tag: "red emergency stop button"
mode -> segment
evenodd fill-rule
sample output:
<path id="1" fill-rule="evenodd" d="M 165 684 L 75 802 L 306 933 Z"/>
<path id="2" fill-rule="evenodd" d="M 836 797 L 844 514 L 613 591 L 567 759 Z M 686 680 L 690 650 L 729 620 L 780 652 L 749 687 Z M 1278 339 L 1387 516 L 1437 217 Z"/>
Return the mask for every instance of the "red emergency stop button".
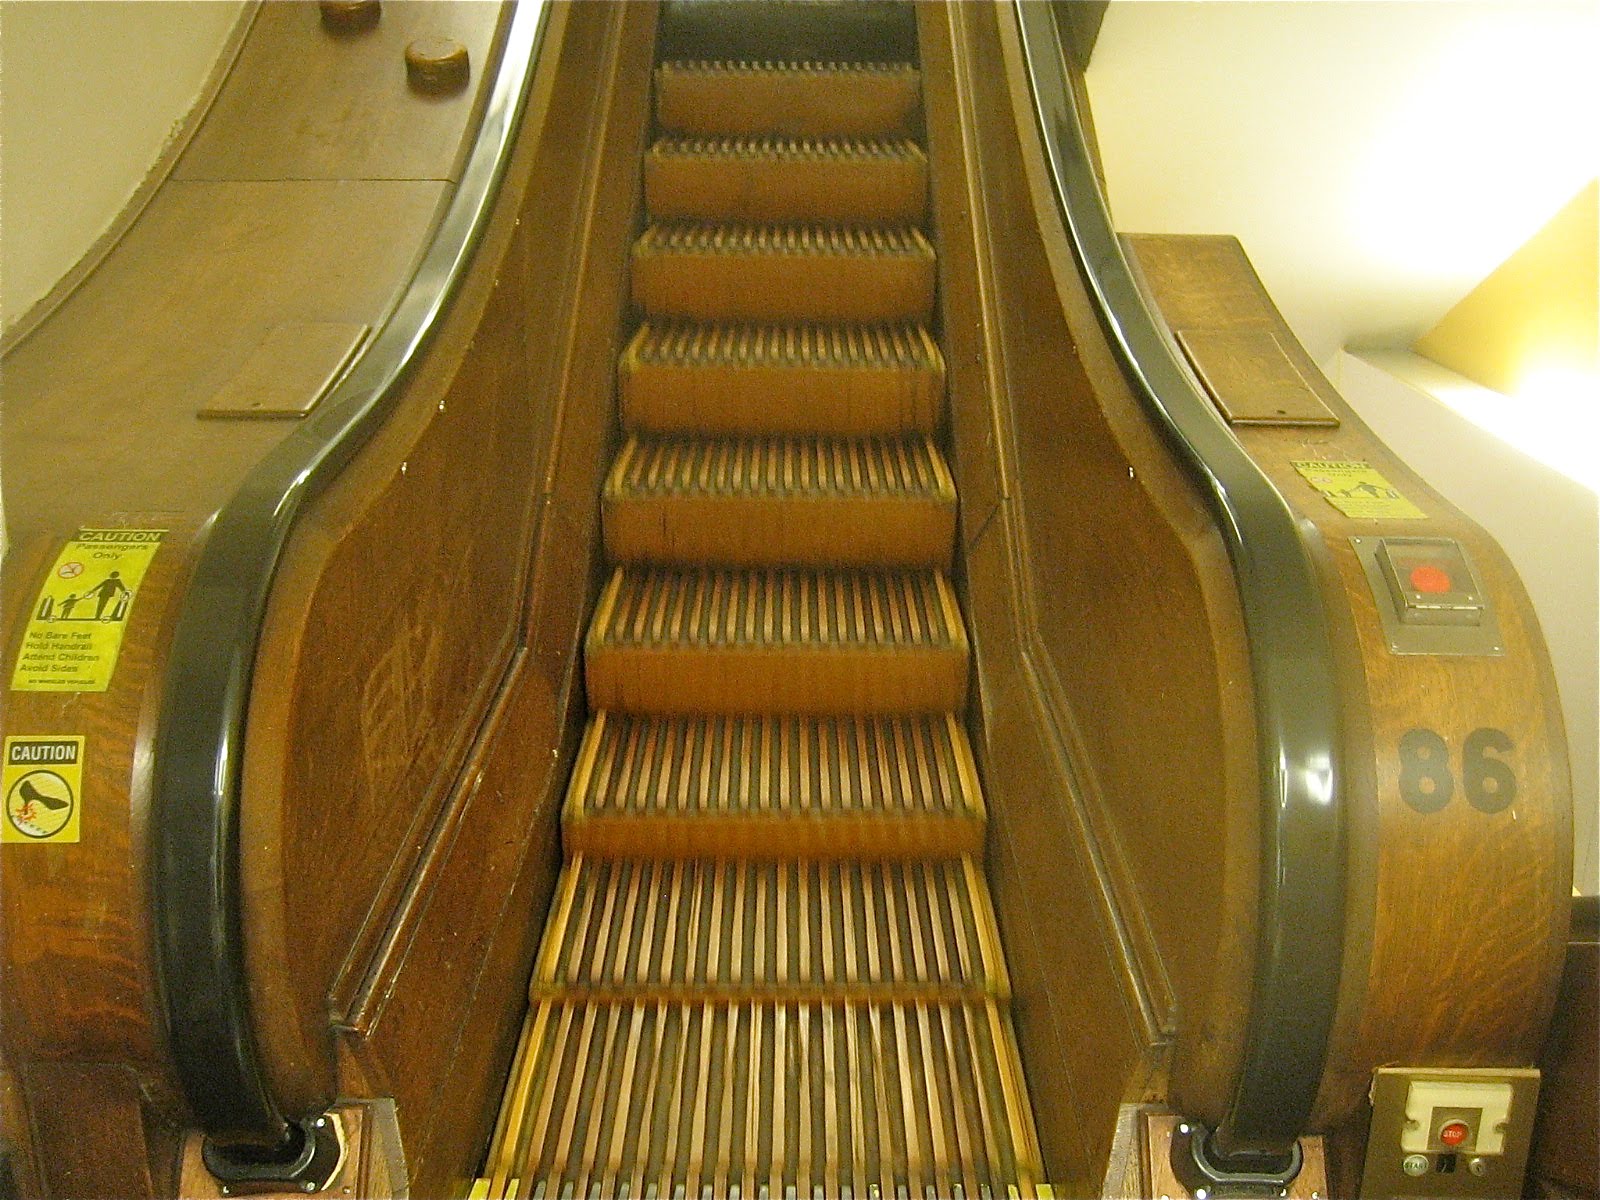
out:
<path id="1" fill-rule="evenodd" d="M 1441 1127 L 1438 1134 L 1440 1142 L 1446 1146 L 1454 1148 L 1463 1145 L 1469 1136 L 1471 1130 L 1465 1121 L 1456 1120 L 1448 1122 Z"/>
<path id="2" fill-rule="evenodd" d="M 1409 574 L 1409 582 L 1416 592 L 1434 595 L 1447 593 L 1453 591 L 1453 582 L 1447 571 L 1435 565 L 1425 564 L 1414 567 Z"/>

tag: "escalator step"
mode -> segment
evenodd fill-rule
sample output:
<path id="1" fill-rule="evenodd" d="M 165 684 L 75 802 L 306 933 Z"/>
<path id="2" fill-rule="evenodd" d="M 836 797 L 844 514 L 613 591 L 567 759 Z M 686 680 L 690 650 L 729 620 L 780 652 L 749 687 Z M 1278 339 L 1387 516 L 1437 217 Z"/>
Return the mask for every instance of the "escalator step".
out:
<path id="1" fill-rule="evenodd" d="M 661 64 L 656 71 L 657 121 L 664 130 L 691 135 L 785 134 L 795 136 L 867 136 L 911 132 L 920 111 L 920 72 L 909 64 L 754 62 L 675 62 Z"/>
<path id="2" fill-rule="evenodd" d="M 618 567 L 603 592 L 586 641 L 586 683 L 592 708 L 663 714 L 821 714 L 872 715 L 957 711 L 965 701 L 968 645 L 954 594 L 944 574 L 934 571 L 706 570 Z"/>
<path id="3" fill-rule="evenodd" d="M 929 318 L 932 313 L 936 270 L 934 251 L 915 226 L 752 225 L 699 222 L 652 223 L 632 247 L 632 298 L 647 314 L 686 317 L 698 320 L 769 321 L 807 320 L 865 322 Z"/>
<path id="4" fill-rule="evenodd" d="M 636 1003 L 553 1000 L 536 1003 L 507 1101 L 510 1119 L 496 1174 L 502 1196 L 514 1180 L 518 1196 L 719 1198 L 880 1196 L 930 1198 L 1036 1196 L 1040 1185 L 1039 1154 L 1017 1053 L 1008 1023 L 994 1003 Z"/>
<path id="5" fill-rule="evenodd" d="M 907 139 L 801 138 L 769 136 L 756 137 L 660 138 L 644 158 L 645 202 L 652 218 L 772 222 L 828 221 L 897 224 L 921 221 L 926 209 L 928 163 L 922 148 Z"/>
<path id="6" fill-rule="evenodd" d="M 594 859 L 576 854 L 564 869 L 532 984 L 535 999 L 564 992 L 592 999 L 663 1000 L 948 1000 L 1007 996 L 1008 988 L 986 886 L 972 858 L 919 862 L 652 860 Z"/>
<path id="7" fill-rule="evenodd" d="M 982 853 L 985 815 L 972 754 L 964 729 L 952 715 L 888 718 L 648 717 L 600 711 L 589 723 L 566 801 L 563 836 L 566 850 L 626 857 L 673 856 L 842 857 L 938 857 Z"/>
<path id="8" fill-rule="evenodd" d="M 955 535 L 956 498 L 953 480 L 936 445 L 926 435 L 905 439 L 764 438 L 739 440 L 629 439 L 617 457 L 603 493 L 605 546 L 613 562 L 710 563 L 744 566 L 789 565 L 949 567 Z"/>
<path id="9" fill-rule="evenodd" d="M 944 364 L 935 342 L 921 325 L 795 325 L 703 324 L 686 321 L 647 321 L 637 331 L 622 359 L 618 377 L 622 418 L 626 428 L 663 433 L 696 433 L 708 436 L 812 433 L 841 436 L 931 432 L 938 423 L 944 387 Z"/>

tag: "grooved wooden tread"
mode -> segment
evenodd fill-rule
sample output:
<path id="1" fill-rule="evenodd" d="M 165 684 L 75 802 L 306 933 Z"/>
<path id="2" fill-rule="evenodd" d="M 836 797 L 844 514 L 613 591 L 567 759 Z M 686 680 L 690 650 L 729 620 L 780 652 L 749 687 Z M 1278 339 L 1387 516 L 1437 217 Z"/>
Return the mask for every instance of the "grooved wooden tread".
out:
<path id="1" fill-rule="evenodd" d="M 942 857 L 981 853 L 985 816 L 972 753 L 964 730 L 952 714 L 895 718 L 803 717 L 649 717 L 602 711 L 588 725 L 566 800 L 563 840 L 568 852 L 610 854 L 623 857 L 738 855 L 757 857 Z"/>
<path id="2" fill-rule="evenodd" d="M 654 219 L 799 222 L 804 221 L 901 223 L 920 220 L 926 211 L 928 162 L 921 148 L 908 139 L 811 138 L 766 135 L 759 137 L 683 137 L 659 139 L 644 158 L 645 204 Z"/>
<path id="3" fill-rule="evenodd" d="M 645 321 L 630 342 L 618 368 L 622 419 L 627 428 L 660 433 L 696 433 L 708 436 L 815 433 L 826 437 L 932 431 L 938 422 L 944 387 L 944 362 L 930 334 L 919 324 L 852 325 L 704 323 L 680 320 Z"/>
<path id="4" fill-rule="evenodd" d="M 730 135 L 773 133 L 801 136 L 863 136 L 908 132 L 920 108 L 920 72 L 909 64 L 753 62 L 678 62 L 661 64 L 656 71 L 657 120 L 664 130 L 687 134 Z"/>
<path id="5" fill-rule="evenodd" d="M 533 980 L 534 999 L 564 991 L 593 998 L 640 1000 L 858 1000 L 1002 998 L 1009 992 L 986 886 L 972 859 L 908 862 L 598 859 L 577 855 L 565 866 Z"/>
<path id="6" fill-rule="evenodd" d="M 605 543 L 612 560 L 745 565 L 948 566 L 953 552 L 956 511 L 955 485 L 939 451 L 927 436 L 898 439 L 756 438 L 736 440 L 630 438 L 615 461 L 604 491 Z"/>
<path id="7" fill-rule="evenodd" d="M 892 226 L 809 224 L 749 224 L 704 220 L 651 223 L 635 245 L 636 254 L 679 254 L 713 257 L 836 258 L 881 260 L 903 258 L 933 262 L 933 250 L 920 230 L 914 226 Z"/>
<path id="8" fill-rule="evenodd" d="M 874 714 L 955 711 L 963 705 L 966 686 L 967 642 L 953 592 L 943 574 L 933 571 L 725 570 L 677 570 L 618 567 L 603 592 L 586 643 L 586 678 L 592 707 L 667 714 L 810 713 Z"/>
<path id="9" fill-rule="evenodd" d="M 768 1197 L 913 1196 L 921 1199 L 1038 1194 L 1039 1149 L 1010 1027 L 993 1002 L 863 1004 L 591 1002 L 570 999 L 540 1002 L 533 1011 L 506 1115 L 506 1136 L 497 1150 L 491 1195 L 505 1195 L 514 1179 L 518 1196 L 627 1197 Z"/>
<path id="10" fill-rule="evenodd" d="M 934 252 L 916 226 L 739 224 L 691 221 L 652 223 L 633 245 L 631 274 L 633 298 L 647 314 L 715 321 L 835 321 L 868 322 L 926 319 L 932 312 L 936 273 Z"/>

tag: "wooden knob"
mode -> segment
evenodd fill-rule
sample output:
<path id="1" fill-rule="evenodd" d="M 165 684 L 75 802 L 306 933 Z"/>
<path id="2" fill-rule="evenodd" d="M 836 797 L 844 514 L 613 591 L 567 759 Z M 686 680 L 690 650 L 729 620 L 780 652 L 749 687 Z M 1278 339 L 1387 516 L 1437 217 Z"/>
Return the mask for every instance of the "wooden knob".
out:
<path id="1" fill-rule="evenodd" d="M 465 46 L 451 39 L 440 37 L 424 37 L 413 41 L 406 47 L 405 56 L 408 79 L 411 86 L 420 91 L 437 94 L 458 90 L 466 85 L 470 75 L 470 65 L 468 52 Z"/>
<path id="2" fill-rule="evenodd" d="M 345 34 L 361 32 L 375 27 L 380 19 L 381 11 L 380 0 L 320 0 L 321 21 L 324 28 L 332 33 Z"/>

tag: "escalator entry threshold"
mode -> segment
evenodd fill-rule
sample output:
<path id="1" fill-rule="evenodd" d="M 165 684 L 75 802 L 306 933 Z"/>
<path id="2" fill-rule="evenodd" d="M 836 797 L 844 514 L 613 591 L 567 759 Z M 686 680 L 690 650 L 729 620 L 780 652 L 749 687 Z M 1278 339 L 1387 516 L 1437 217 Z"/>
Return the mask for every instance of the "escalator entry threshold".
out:
<path id="1" fill-rule="evenodd" d="M 664 63 L 655 72 L 658 138 L 642 164 L 650 223 L 631 253 L 632 296 L 643 317 L 617 372 L 625 442 L 602 497 L 605 546 L 612 569 L 584 646 L 590 719 L 563 811 L 564 866 L 530 988 L 530 1008 L 477 1197 L 678 1200 L 1049 1196 L 1009 1013 L 1010 987 L 981 861 L 985 809 L 963 721 L 970 651 L 949 574 L 955 543 L 955 488 L 938 443 L 945 369 L 932 335 L 936 258 L 926 233 L 927 157 L 917 141 L 921 75 L 909 64 Z"/>

